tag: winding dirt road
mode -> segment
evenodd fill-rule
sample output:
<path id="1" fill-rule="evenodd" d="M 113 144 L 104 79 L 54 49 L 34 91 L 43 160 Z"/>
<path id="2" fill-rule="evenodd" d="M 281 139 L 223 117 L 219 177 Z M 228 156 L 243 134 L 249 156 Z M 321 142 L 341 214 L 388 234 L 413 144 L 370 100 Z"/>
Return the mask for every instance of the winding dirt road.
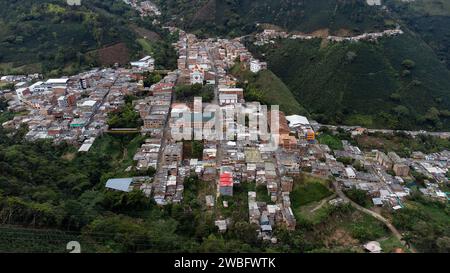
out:
<path id="1" fill-rule="evenodd" d="M 413 253 L 417 253 L 417 251 L 414 247 L 409 244 L 406 243 L 403 239 L 403 237 L 399 231 L 395 228 L 390 221 L 381 215 L 375 212 L 365 208 L 359 205 L 348 198 L 341 189 L 336 181 L 333 181 L 333 186 L 335 190 L 339 197 L 348 202 L 356 209 L 375 218 L 380 221 L 384 223 L 398 240 Z"/>

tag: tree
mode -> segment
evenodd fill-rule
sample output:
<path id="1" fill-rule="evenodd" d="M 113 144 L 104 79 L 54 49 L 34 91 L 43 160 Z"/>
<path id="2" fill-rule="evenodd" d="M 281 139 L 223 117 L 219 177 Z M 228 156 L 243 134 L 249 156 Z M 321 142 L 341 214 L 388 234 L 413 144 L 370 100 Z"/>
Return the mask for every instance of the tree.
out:
<path id="1" fill-rule="evenodd" d="M 198 141 L 192 141 L 192 157 L 194 158 L 201 159 L 203 155 L 203 151 L 204 147 L 202 142 Z"/>
<path id="2" fill-rule="evenodd" d="M 108 124 L 110 128 L 136 128 L 142 126 L 143 122 L 140 118 L 140 116 L 138 112 L 134 110 L 134 108 L 131 103 L 128 103 L 117 112 L 115 112 L 108 114 Z"/>
<path id="3" fill-rule="evenodd" d="M 402 66 L 409 70 L 413 69 L 415 66 L 415 62 L 409 59 L 406 59 L 402 61 Z"/>
<path id="4" fill-rule="evenodd" d="M 144 78 L 143 83 L 144 81 L 144 87 L 151 87 L 152 85 L 157 83 L 161 81 L 162 79 L 161 75 L 158 73 L 152 73 L 148 72 L 144 74 Z"/>
<path id="5" fill-rule="evenodd" d="M 257 225 L 249 223 L 245 221 L 239 221 L 234 224 L 230 229 L 230 233 L 232 233 L 235 238 L 248 244 L 251 245 L 255 246 L 257 244 L 258 240 L 257 235 L 257 231 L 259 228 Z"/>
<path id="6" fill-rule="evenodd" d="M 127 216 L 114 216 L 104 217 L 96 219 L 83 229 L 83 237 L 88 238 L 94 242 L 101 245 L 107 245 L 110 249 L 110 251 L 131 252 L 135 252 L 140 250 L 144 250 L 151 245 L 150 239 L 144 226 L 139 224 L 139 222 Z"/>
<path id="7" fill-rule="evenodd" d="M 147 170 L 147 175 L 151 177 L 153 177 L 155 175 L 156 171 L 157 170 L 153 167 L 149 167 L 148 172 Z"/>
<path id="8" fill-rule="evenodd" d="M 449 253 L 450 251 L 450 237 L 445 236 L 437 239 L 436 244 L 438 248 L 438 251 L 442 253 Z"/>
<path id="9" fill-rule="evenodd" d="M 370 206 L 369 205 L 369 204 L 366 192 L 362 190 L 354 188 L 350 189 L 345 192 L 348 197 L 353 201 L 358 204 L 364 207 Z"/>
<path id="10" fill-rule="evenodd" d="M 144 195 L 143 191 L 135 190 L 128 193 L 121 192 L 115 191 L 108 191 L 106 192 L 104 200 L 102 201 L 102 205 L 105 209 L 110 210 L 114 212 L 126 212 L 141 211 L 149 208 L 151 204 L 150 199 Z"/>
<path id="11" fill-rule="evenodd" d="M 395 113 L 399 116 L 408 116 L 410 113 L 408 108 L 402 105 L 399 105 L 397 106 L 393 109 Z"/>
<path id="12" fill-rule="evenodd" d="M 211 102 L 214 96 L 214 90 L 213 86 L 207 85 L 203 86 L 202 84 L 195 84 L 193 85 L 189 85 L 177 86 L 175 91 L 177 99 L 179 100 L 190 101 L 195 97 L 202 97 L 202 98 L 204 102 Z"/>

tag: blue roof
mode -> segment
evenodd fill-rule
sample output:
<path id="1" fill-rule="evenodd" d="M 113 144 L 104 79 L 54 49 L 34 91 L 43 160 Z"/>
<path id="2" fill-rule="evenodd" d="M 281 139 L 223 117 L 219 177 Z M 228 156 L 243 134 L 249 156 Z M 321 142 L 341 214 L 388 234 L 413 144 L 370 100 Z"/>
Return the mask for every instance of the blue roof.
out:
<path id="1" fill-rule="evenodd" d="M 109 179 L 106 183 L 106 188 L 108 188 L 126 192 L 130 192 L 130 190 L 129 188 L 134 179 L 130 178 L 120 178 L 118 179 Z"/>

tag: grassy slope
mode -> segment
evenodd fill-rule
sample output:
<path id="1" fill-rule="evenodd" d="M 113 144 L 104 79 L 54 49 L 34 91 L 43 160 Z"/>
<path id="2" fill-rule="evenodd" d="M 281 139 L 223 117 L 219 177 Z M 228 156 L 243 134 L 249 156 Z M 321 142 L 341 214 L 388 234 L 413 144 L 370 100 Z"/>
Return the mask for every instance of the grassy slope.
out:
<path id="1" fill-rule="evenodd" d="M 438 59 L 430 47 L 416 36 L 409 33 L 395 38 L 385 38 L 376 44 L 367 42 L 353 43 L 334 43 L 324 44 L 321 40 L 303 41 L 285 40 L 274 46 L 259 49 L 259 53 L 265 52 L 269 63 L 270 69 L 285 82 L 293 92 L 295 97 L 311 112 L 315 114 L 324 115 L 326 121 L 331 122 L 358 123 L 362 125 L 377 127 L 395 127 L 412 128 L 418 125 L 420 118 L 416 115 L 424 115 L 432 106 L 442 110 L 447 109 L 450 105 L 450 73 Z M 416 65 L 411 71 L 411 75 L 405 77 L 401 76 L 404 70 L 402 63 L 406 58 L 414 61 Z M 400 105 L 408 108 L 406 115 L 399 115 L 394 109 Z M 396 100 L 390 99 L 393 93 L 401 95 Z"/>
<path id="2" fill-rule="evenodd" d="M 328 181 L 312 177 L 305 176 L 300 178 L 295 181 L 293 192 L 292 190 L 291 194 L 292 208 L 296 217 L 301 217 L 301 207 L 310 204 L 310 203 L 319 201 L 331 195 L 331 191 L 327 187 Z"/>
<path id="3" fill-rule="evenodd" d="M 306 110 L 301 106 L 287 86 L 270 70 L 265 70 L 255 74 L 238 65 L 237 65 L 231 70 L 232 74 L 238 77 L 241 82 L 248 82 L 248 86 L 251 86 L 259 90 L 264 102 L 274 105 L 279 105 L 281 110 L 289 114 L 305 114 Z"/>

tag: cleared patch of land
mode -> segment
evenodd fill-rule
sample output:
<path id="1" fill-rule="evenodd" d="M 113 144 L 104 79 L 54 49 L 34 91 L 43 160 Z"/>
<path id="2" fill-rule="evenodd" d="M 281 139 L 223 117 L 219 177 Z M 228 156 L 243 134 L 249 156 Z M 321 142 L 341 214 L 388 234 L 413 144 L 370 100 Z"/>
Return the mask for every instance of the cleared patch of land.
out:
<path id="1" fill-rule="evenodd" d="M 125 43 L 118 43 L 113 45 L 102 48 L 97 51 L 98 56 L 98 60 L 102 66 L 108 66 L 113 65 L 116 63 L 118 63 L 122 65 L 129 63 L 130 59 L 130 53 Z"/>

